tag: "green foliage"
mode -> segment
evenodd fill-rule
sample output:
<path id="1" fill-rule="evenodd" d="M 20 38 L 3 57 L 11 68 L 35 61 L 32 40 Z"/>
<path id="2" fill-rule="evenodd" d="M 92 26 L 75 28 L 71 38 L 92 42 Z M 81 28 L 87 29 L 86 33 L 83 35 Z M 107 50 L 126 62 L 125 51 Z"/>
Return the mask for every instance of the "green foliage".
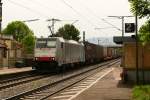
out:
<path id="1" fill-rule="evenodd" d="M 25 36 L 23 40 L 22 41 L 24 47 L 28 54 L 29 53 L 33 53 L 33 51 L 35 43 L 35 37 L 33 35 L 29 34 L 30 35 Z"/>
<path id="2" fill-rule="evenodd" d="M 72 39 L 78 41 L 79 41 L 80 37 L 79 36 L 80 33 L 78 29 L 76 29 L 74 25 L 67 24 L 65 25 L 59 29 L 57 33 L 56 32 L 56 36 L 60 36 L 64 38 L 65 39 Z"/>
<path id="3" fill-rule="evenodd" d="M 129 1 L 131 4 L 131 10 L 134 14 L 134 16 L 137 11 L 137 14 L 140 18 L 145 17 L 149 18 L 150 16 L 150 1 L 148 0 L 129 0 Z"/>
<path id="4" fill-rule="evenodd" d="M 150 85 L 146 85 L 144 86 L 138 86 L 134 87 L 132 93 L 133 91 L 132 96 L 133 100 L 150 100 Z"/>
<path id="5" fill-rule="evenodd" d="M 1 32 L 4 34 L 9 35 L 13 35 L 13 38 L 17 41 L 22 42 L 22 40 L 25 36 L 29 34 L 33 34 L 33 33 L 28 27 L 26 24 L 20 21 L 14 21 L 10 23 L 9 23 L 6 28 Z"/>
<path id="6" fill-rule="evenodd" d="M 142 25 L 139 31 L 140 35 L 139 33 L 139 38 L 141 42 L 145 45 L 146 43 L 150 42 L 150 20 L 149 20 L 143 25 Z"/>
<path id="7" fill-rule="evenodd" d="M 29 28 L 26 24 L 20 21 L 14 21 L 10 23 L 9 23 L 6 28 L 2 31 L 2 34 L 8 35 L 12 35 L 15 40 L 23 44 L 23 46 L 28 53 L 32 53 L 34 47 L 35 39 L 33 35 L 34 34 Z"/>
<path id="8" fill-rule="evenodd" d="M 139 18 L 147 17 L 148 19 L 148 21 L 140 28 L 139 32 L 140 34 L 139 35 L 139 39 L 144 45 L 148 42 L 150 42 L 150 18 L 149 20 L 150 16 L 150 0 L 129 0 L 129 1 L 131 4 L 131 10 L 135 16 L 136 12 L 138 17 L 139 15 Z"/>

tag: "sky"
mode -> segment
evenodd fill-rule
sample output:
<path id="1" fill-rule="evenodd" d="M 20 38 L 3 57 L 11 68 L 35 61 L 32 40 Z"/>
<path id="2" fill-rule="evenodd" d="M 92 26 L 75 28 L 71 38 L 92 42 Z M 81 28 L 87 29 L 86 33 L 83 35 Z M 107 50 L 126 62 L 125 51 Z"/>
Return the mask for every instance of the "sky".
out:
<path id="1" fill-rule="evenodd" d="M 130 5 L 128 1 L 129 0 L 2 0 L 3 5 L 2 20 L 2 28 L 4 29 L 7 25 L 9 23 L 13 21 L 20 20 L 22 21 L 35 19 L 39 19 L 41 20 L 30 22 L 25 22 L 29 27 L 34 32 L 35 36 L 39 37 L 43 36 L 46 37 L 51 34 L 48 28 L 47 29 L 48 25 L 52 25 L 50 24 L 52 23 L 45 20 L 55 18 L 60 20 L 62 21 L 60 21 L 55 23 L 55 32 L 61 27 L 66 24 L 72 24 L 72 22 L 74 26 L 79 29 L 81 38 L 84 30 L 86 33 L 86 38 L 102 37 L 121 36 L 121 31 L 117 30 L 116 28 L 112 28 L 112 25 L 121 29 L 121 19 L 109 17 L 107 16 L 124 16 L 133 15 L 130 11 Z M 125 18 L 125 22 L 134 22 L 135 18 Z M 139 20 L 139 26 L 141 26 L 144 22 L 143 20 Z M 131 34 L 126 34 L 129 35 Z"/>

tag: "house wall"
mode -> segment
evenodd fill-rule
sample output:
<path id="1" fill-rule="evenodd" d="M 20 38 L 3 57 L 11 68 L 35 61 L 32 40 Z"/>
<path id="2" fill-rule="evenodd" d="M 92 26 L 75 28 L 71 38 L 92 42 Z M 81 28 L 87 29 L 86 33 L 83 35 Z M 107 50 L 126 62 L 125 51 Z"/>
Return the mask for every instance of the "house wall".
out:
<path id="1" fill-rule="evenodd" d="M 15 63 L 18 59 L 19 60 L 23 59 L 24 55 L 23 57 L 23 52 L 21 51 L 23 51 L 21 47 L 19 46 L 21 46 L 20 43 L 16 42 L 13 38 L 13 36 L 9 35 L 1 35 L 0 33 L 0 69 L 4 67 L 10 67 L 8 68 L 15 67 Z"/>
<path id="2" fill-rule="evenodd" d="M 127 69 L 136 69 L 136 46 L 134 42 L 128 42 L 130 43 L 125 43 L 123 48 L 124 50 L 124 56 L 123 67 Z M 144 46 L 140 44 L 138 46 L 138 65 L 139 69 L 144 69 L 148 70 L 146 69 L 150 70 L 150 44 L 148 44 Z"/>
<path id="3" fill-rule="evenodd" d="M 2 63 L 3 59 L 3 48 L 0 48 L 0 70 L 3 66 L 3 61 Z"/>

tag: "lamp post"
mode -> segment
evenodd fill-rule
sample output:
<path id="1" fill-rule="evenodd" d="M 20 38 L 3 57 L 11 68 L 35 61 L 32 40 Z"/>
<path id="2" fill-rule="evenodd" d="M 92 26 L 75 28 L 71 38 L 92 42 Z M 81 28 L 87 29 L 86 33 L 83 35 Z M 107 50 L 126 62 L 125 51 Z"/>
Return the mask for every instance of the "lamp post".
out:
<path id="1" fill-rule="evenodd" d="M 139 74 L 138 61 L 138 21 L 137 8 L 138 4 L 136 2 L 136 6 L 135 19 L 135 28 L 136 42 L 136 83 L 139 84 Z M 138 3 L 138 0 L 137 1 Z"/>
<path id="2" fill-rule="evenodd" d="M 1 34 L 2 26 L 2 24 L 1 26 L 2 22 L 2 4 L 1 0 L 0 1 L 0 32 Z"/>

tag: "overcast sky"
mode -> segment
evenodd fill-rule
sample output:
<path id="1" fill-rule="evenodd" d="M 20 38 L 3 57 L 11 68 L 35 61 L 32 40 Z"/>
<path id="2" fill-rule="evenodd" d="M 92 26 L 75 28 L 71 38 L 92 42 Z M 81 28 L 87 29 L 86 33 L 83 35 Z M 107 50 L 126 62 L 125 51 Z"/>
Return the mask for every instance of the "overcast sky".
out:
<path id="1" fill-rule="evenodd" d="M 42 36 L 47 37 L 50 33 L 47 27 L 47 26 L 51 24 L 51 23 L 46 22 L 47 19 L 56 18 L 62 20 L 62 21 L 56 23 L 55 26 L 55 31 L 56 33 L 57 29 L 65 24 L 70 24 L 74 22 L 75 20 L 79 20 L 74 24 L 80 31 L 82 37 L 82 32 L 86 30 L 86 38 L 98 37 L 102 37 L 115 36 L 121 35 L 121 32 L 114 28 L 110 28 L 112 27 L 109 23 L 110 23 L 121 29 L 121 20 L 116 18 L 110 18 L 106 16 L 110 16 L 131 15 L 133 14 L 130 11 L 130 5 L 127 0 L 2 0 L 3 6 L 3 15 L 2 28 L 5 28 L 8 23 L 15 20 L 22 20 L 41 19 L 38 21 L 30 22 L 26 22 L 26 23 L 34 32 L 37 37 L 38 37 Z M 125 22 L 134 22 L 134 18 L 125 18 Z M 107 28 L 105 29 L 101 29 L 97 30 L 94 28 Z M 141 24 L 141 20 L 140 23 L 138 24 Z"/>

